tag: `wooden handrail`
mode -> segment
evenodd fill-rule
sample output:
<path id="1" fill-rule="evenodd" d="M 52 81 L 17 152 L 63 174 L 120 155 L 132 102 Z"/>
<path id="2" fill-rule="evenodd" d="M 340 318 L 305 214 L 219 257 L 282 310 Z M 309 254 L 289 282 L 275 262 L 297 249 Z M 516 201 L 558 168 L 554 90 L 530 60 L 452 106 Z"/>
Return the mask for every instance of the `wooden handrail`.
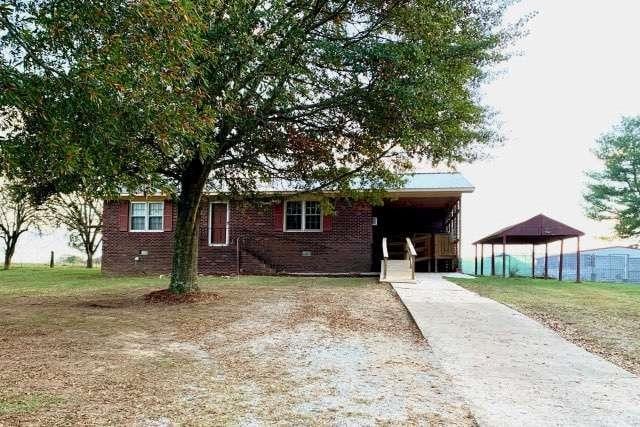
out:
<path id="1" fill-rule="evenodd" d="M 410 238 L 408 236 L 406 239 L 406 246 L 408 254 L 415 257 L 417 254 L 412 242 Z"/>
<path id="2" fill-rule="evenodd" d="M 387 267 L 389 255 L 388 252 L 387 243 L 387 239 L 385 236 L 382 240 L 383 263 L 383 276 L 382 274 L 383 279 L 387 279 Z"/>
<path id="3" fill-rule="evenodd" d="M 416 279 L 415 278 L 415 266 L 417 253 L 411 240 L 408 236 L 405 240 L 406 244 L 406 257 L 409 261 L 411 270 L 412 280 Z"/>

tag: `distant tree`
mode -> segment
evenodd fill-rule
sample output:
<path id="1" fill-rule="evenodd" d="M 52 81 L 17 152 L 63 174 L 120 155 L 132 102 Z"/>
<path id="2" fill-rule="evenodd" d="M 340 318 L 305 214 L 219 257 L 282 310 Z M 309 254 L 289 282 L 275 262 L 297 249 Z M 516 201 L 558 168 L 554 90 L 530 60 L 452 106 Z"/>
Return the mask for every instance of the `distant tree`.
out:
<path id="1" fill-rule="evenodd" d="M 54 195 L 50 200 L 46 208 L 47 216 L 56 226 L 64 225 L 70 233 L 69 236 L 69 242 L 70 246 L 83 252 L 86 254 L 86 268 L 93 268 L 93 258 L 102 241 L 102 213 L 103 201 L 81 193 L 76 193 L 69 195 Z"/>
<path id="2" fill-rule="evenodd" d="M 599 138 L 594 154 L 603 162 L 603 169 L 587 173 L 590 181 L 587 185 L 587 190 L 584 196 L 586 204 L 586 212 L 589 217 L 596 220 L 610 220 L 614 222 L 614 228 L 617 236 L 623 238 L 640 237 L 640 117 L 626 117 L 609 132 Z"/>
<path id="3" fill-rule="evenodd" d="M 17 197 L 7 186 L 3 186 L 0 182 L 0 238 L 3 242 L 4 256 L 3 270 L 9 270 L 19 239 L 24 233 L 30 229 L 39 228 L 40 217 L 38 208 L 30 203 L 29 198 Z"/>
<path id="4" fill-rule="evenodd" d="M 197 290 L 198 211 L 206 189 L 234 196 L 251 196 L 262 182 L 278 179 L 297 183 L 296 191 L 307 192 L 329 188 L 346 195 L 355 184 L 376 189 L 398 184 L 399 176 L 415 160 L 446 162 L 474 159 L 478 148 L 497 140 L 488 110 L 480 103 L 477 89 L 487 76 L 487 67 L 503 59 L 504 46 L 516 32 L 502 25 L 502 15 L 511 0 L 358 0 L 272 0 L 130 1 L 6 0 L 0 8 L 0 111 L 17 116 L 5 122 L 23 124 L 22 129 L 0 139 L 0 156 L 6 173 L 40 199 L 55 193 L 72 193 L 84 182 L 112 197 L 122 188 L 137 192 L 160 191 L 174 196 L 177 208 L 170 290 L 176 293 Z"/>

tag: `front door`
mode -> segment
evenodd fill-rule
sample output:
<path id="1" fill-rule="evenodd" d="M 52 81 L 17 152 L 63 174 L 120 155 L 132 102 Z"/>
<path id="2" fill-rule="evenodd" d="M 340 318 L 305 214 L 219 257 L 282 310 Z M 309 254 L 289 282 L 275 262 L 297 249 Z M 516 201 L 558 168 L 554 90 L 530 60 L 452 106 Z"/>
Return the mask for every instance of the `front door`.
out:
<path id="1" fill-rule="evenodd" d="M 227 228 L 228 220 L 228 203 L 211 203 L 211 208 L 212 212 L 211 217 L 211 244 L 216 245 L 223 245 L 228 244 Z"/>

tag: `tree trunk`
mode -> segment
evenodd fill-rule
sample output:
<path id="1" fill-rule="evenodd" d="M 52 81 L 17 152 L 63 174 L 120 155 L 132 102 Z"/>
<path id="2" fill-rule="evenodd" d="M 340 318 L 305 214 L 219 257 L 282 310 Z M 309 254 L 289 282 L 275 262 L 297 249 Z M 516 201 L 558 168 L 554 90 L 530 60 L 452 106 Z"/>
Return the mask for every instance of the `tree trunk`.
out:
<path id="1" fill-rule="evenodd" d="M 93 268 L 93 254 L 87 252 L 86 268 L 89 269 Z"/>
<path id="2" fill-rule="evenodd" d="M 3 268 L 5 270 L 9 270 L 11 265 L 13 255 L 14 255 L 16 244 L 17 242 L 17 238 L 11 237 L 5 249 L 4 265 Z"/>
<path id="3" fill-rule="evenodd" d="M 197 276 L 199 213 L 200 202 L 210 170 L 198 160 L 193 160 L 183 175 L 181 181 L 181 190 L 177 202 L 177 217 L 174 235 L 174 248 L 170 291 L 177 294 L 198 291 Z"/>

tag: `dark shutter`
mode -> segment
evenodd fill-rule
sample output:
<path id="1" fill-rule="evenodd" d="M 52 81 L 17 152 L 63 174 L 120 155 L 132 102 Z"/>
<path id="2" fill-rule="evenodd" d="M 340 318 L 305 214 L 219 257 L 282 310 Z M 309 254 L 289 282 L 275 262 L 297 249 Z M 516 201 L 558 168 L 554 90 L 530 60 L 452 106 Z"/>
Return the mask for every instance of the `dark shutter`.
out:
<path id="1" fill-rule="evenodd" d="M 125 232 L 129 230 L 129 201 L 125 200 L 121 200 L 118 205 L 118 227 L 119 231 Z"/>
<path id="2" fill-rule="evenodd" d="M 333 218 L 334 218 L 332 214 L 327 214 L 329 215 L 324 215 L 323 220 L 323 231 L 326 232 L 331 232 L 333 227 Z"/>
<path id="3" fill-rule="evenodd" d="M 173 204 L 171 200 L 166 200 L 164 203 L 164 217 L 163 221 L 164 231 L 167 232 L 172 231 L 173 227 Z"/>
<path id="4" fill-rule="evenodd" d="M 274 230 L 277 231 L 283 231 L 283 203 L 281 202 L 275 202 L 273 205 L 273 220 Z"/>

